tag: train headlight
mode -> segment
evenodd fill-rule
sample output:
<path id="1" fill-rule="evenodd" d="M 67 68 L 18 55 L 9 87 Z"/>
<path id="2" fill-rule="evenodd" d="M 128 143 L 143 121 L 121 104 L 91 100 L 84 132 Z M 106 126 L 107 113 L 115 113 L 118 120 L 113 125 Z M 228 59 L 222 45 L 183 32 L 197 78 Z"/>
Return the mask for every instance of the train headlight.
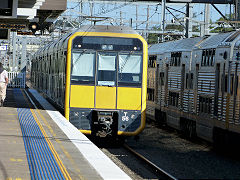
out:
<path id="1" fill-rule="evenodd" d="M 134 47 L 134 50 L 137 50 L 137 47 Z"/>
<path id="2" fill-rule="evenodd" d="M 102 50 L 113 50 L 113 45 L 102 45 L 101 49 L 102 47 Z"/>
<path id="3" fill-rule="evenodd" d="M 78 44 L 78 48 L 81 48 L 81 44 Z"/>
<path id="4" fill-rule="evenodd" d="M 102 50 L 107 50 L 107 45 L 102 45 Z"/>
<path id="5" fill-rule="evenodd" d="M 113 45 L 108 45 L 108 50 L 113 50 Z"/>

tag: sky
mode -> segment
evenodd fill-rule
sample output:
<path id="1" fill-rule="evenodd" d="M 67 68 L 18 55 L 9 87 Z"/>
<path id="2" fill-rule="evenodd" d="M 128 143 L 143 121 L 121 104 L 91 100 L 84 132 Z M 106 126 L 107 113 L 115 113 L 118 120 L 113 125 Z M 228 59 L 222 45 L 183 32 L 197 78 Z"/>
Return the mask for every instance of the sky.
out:
<path id="1" fill-rule="evenodd" d="M 147 9 L 149 5 L 149 22 L 151 22 L 148 27 L 159 26 L 161 23 L 161 15 L 162 7 L 156 3 L 135 3 L 131 2 L 121 3 L 106 3 L 97 1 L 96 0 L 92 7 L 91 5 L 92 0 L 88 2 L 84 1 L 82 7 L 83 7 L 81 11 L 79 4 L 80 3 L 68 2 L 68 10 L 63 14 L 67 16 L 71 16 L 76 18 L 82 11 L 82 15 L 90 16 L 105 17 L 109 17 L 113 20 L 111 21 L 113 25 L 120 25 L 120 21 L 125 25 L 130 25 L 130 19 L 132 19 L 134 29 L 136 26 L 136 9 L 137 7 L 138 21 L 142 21 L 142 23 L 137 23 L 139 29 L 146 27 L 147 15 Z M 204 9 L 205 5 L 197 3 L 193 5 L 193 13 L 197 16 L 193 19 L 196 21 L 204 21 Z M 214 22 L 222 16 L 210 5 L 210 19 Z M 227 5 L 216 5 L 217 8 L 225 15 L 230 13 L 230 5 L 226 4 Z M 185 12 L 186 8 L 185 4 L 167 4 L 168 7 L 176 9 L 180 11 Z M 174 18 L 166 9 L 166 20 L 170 21 Z M 171 11 L 172 13 L 179 18 L 184 17 L 182 13 Z M 90 24 L 90 21 L 84 21 L 84 24 Z M 101 24 L 100 22 L 96 24 Z M 231 8 L 233 9 L 233 5 Z M 119 20 L 122 19 L 122 21 Z"/>

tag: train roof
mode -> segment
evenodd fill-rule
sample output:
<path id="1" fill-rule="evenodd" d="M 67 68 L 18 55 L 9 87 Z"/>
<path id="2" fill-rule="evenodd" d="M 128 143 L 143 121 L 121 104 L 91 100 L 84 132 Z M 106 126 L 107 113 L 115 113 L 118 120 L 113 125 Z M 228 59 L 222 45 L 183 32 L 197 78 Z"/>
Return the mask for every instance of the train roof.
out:
<path id="1" fill-rule="evenodd" d="M 187 51 L 191 51 L 197 43 L 198 43 L 204 38 L 200 37 L 195 37 L 197 38 L 189 38 L 180 40 L 172 41 L 161 43 L 155 44 L 150 47 L 148 51 L 149 54 L 161 54 L 167 52 Z"/>
<path id="2" fill-rule="evenodd" d="M 234 32 L 229 32 L 227 33 L 222 33 L 210 36 L 203 41 L 197 46 L 194 48 L 199 49 L 204 49 L 215 48 L 219 46 L 220 45 L 234 34 Z"/>
<path id="3" fill-rule="evenodd" d="M 131 27 L 123 26 L 117 26 L 101 25 L 97 25 L 93 26 L 89 25 L 85 25 L 81 27 L 77 30 L 74 32 L 106 32 L 117 33 L 134 34 L 138 34 L 137 31 L 133 30 Z"/>

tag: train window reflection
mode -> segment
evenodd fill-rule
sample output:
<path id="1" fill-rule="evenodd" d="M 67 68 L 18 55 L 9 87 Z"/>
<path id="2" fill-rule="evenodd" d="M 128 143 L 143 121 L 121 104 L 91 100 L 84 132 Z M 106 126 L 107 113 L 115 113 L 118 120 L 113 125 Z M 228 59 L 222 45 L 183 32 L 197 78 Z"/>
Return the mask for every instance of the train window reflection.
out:
<path id="1" fill-rule="evenodd" d="M 141 71 L 142 55 L 138 54 L 134 54 L 128 53 L 130 54 L 120 54 L 119 57 L 119 67 L 118 74 L 119 72 L 118 79 L 119 83 L 140 83 L 142 78 L 141 77 Z"/>
<path id="2" fill-rule="evenodd" d="M 95 59 L 95 53 L 85 52 L 74 52 L 72 55 L 72 66 L 71 81 L 74 82 L 85 82 L 94 81 L 95 67 L 94 63 Z"/>
<path id="3" fill-rule="evenodd" d="M 98 67 L 98 85 L 109 86 L 113 86 L 115 85 L 116 77 L 116 63 L 115 65 L 117 55 L 116 53 L 102 52 L 103 53 L 98 53 L 98 58 L 99 62 Z"/>

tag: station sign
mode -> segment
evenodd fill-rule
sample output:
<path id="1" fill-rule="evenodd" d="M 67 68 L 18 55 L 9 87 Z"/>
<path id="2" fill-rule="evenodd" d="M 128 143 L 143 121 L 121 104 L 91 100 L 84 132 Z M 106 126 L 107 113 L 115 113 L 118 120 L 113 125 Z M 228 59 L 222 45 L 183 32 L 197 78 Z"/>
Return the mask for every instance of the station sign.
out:
<path id="1" fill-rule="evenodd" d="M 1 45 L 0 47 L 0 51 L 7 51 L 7 45 Z"/>

